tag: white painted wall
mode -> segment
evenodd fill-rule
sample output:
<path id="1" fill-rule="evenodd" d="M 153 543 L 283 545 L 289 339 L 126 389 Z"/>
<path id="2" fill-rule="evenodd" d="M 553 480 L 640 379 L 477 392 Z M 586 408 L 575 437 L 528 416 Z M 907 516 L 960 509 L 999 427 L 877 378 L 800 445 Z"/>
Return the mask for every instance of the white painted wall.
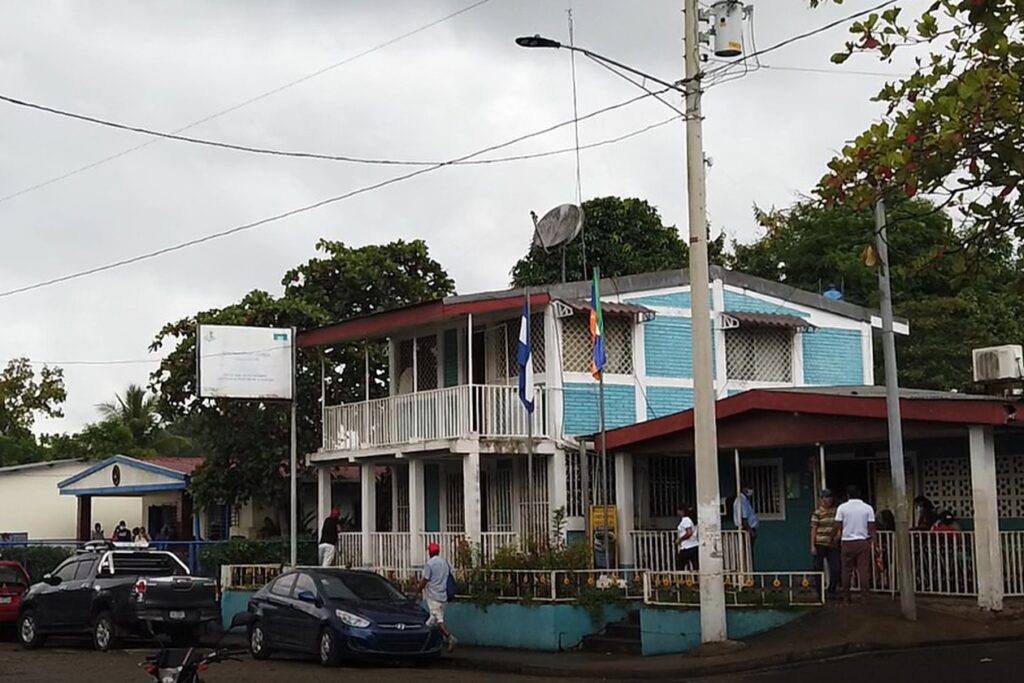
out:
<path id="1" fill-rule="evenodd" d="M 77 499 L 73 496 L 60 496 L 57 487 L 58 483 L 83 471 L 91 463 L 68 463 L 56 465 L 24 469 L 0 474 L 0 532 L 28 532 L 30 539 L 74 539 L 77 531 Z M 142 500 L 137 497 L 125 498 L 92 498 L 92 522 L 101 522 L 108 535 L 119 520 L 125 519 L 130 527 L 140 524 L 143 518 Z"/>

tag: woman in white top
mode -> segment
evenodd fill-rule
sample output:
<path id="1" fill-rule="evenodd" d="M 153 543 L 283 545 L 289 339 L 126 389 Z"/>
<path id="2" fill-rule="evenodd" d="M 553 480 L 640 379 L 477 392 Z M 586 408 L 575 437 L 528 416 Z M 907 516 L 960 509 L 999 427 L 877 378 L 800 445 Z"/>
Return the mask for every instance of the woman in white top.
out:
<path id="1" fill-rule="evenodd" d="M 696 527 L 694 521 L 695 516 L 691 507 L 687 505 L 680 505 L 676 513 L 681 517 L 677 529 L 677 553 L 676 570 L 697 572 L 699 568 L 699 544 Z"/>

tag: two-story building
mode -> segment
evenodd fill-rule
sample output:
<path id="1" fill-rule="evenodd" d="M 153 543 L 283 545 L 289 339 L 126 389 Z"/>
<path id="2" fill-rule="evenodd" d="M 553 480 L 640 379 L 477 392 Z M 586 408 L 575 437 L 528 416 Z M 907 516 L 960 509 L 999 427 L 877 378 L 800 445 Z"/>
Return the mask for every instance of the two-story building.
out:
<path id="1" fill-rule="evenodd" d="M 343 463 L 361 466 L 360 531 L 343 540 L 343 555 L 349 563 L 401 568 L 420 562 L 427 541 L 440 541 L 448 549 L 464 538 L 486 555 L 525 536 L 548 534 L 554 511 L 565 510 L 568 534 L 582 532 L 587 502 L 600 502 L 603 489 L 629 486 L 638 503 L 628 510 L 618 507 L 620 533 L 641 538 L 643 531 L 675 526 L 675 505 L 692 497 L 692 463 L 673 457 L 646 457 L 609 464 L 604 475 L 590 436 L 599 430 L 598 384 L 591 375 L 590 282 L 575 282 L 529 290 L 536 397 L 532 424 L 534 463 L 527 463 L 528 418 L 517 396 L 516 346 L 526 291 L 520 289 L 462 295 L 345 321 L 298 335 L 300 347 L 326 347 L 349 342 L 387 343 L 390 361 L 390 397 L 323 408 L 324 446 L 307 460 L 318 469 L 319 517 L 331 507 L 330 469 Z M 873 329 L 881 325 L 877 314 L 865 308 L 736 272 L 713 267 L 710 298 L 713 327 L 715 389 L 720 399 L 754 388 L 873 384 Z M 606 425 L 609 430 L 660 417 L 691 407 L 693 396 L 690 291 L 686 270 L 605 279 L 600 283 L 607 355 L 604 382 Z M 767 466 L 748 472 L 781 489 L 782 470 Z M 632 560 L 633 544 L 623 540 L 624 554 L 620 561 Z M 591 449 L 581 457 L 581 436 Z M 900 320 L 896 331 L 907 334 L 907 324 Z"/>

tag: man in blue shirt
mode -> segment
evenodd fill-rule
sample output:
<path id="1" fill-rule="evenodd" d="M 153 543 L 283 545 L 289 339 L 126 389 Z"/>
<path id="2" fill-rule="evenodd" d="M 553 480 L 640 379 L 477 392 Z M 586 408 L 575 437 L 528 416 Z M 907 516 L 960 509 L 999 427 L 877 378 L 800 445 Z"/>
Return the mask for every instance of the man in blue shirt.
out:
<path id="1" fill-rule="evenodd" d="M 437 624 L 447 644 L 447 651 L 452 652 L 458 640 L 451 634 L 445 623 L 445 611 L 448 599 L 448 579 L 452 572 L 452 568 L 448 561 L 440 556 L 440 546 L 436 543 L 429 543 L 428 548 L 429 558 L 423 567 L 422 576 L 417 593 L 417 598 L 424 597 L 430 616 L 430 621 Z"/>
<path id="2" fill-rule="evenodd" d="M 734 521 L 737 528 L 747 531 L 750 540 L 751 552 L 756 541 L 759 525 L 759 520 L 751 501 L 754 492 L 751 486 L 744 484 L 739 494 L 736 498 L 733 511 Z"/>

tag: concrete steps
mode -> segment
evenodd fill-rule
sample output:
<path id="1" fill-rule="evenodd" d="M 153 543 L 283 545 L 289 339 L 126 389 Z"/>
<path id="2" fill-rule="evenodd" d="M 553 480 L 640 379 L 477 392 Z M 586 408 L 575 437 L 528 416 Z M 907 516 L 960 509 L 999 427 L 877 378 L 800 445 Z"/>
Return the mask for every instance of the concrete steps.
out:
<path id="1" fill-rule="evenodd" d="M 623 654 L 640 656 L 642 652 L 639 612 L 633 612 L 625 620 L 608 624 L 601 633 L 584 637 L 580 648 L 586 652 L 605 654 Z"/>

